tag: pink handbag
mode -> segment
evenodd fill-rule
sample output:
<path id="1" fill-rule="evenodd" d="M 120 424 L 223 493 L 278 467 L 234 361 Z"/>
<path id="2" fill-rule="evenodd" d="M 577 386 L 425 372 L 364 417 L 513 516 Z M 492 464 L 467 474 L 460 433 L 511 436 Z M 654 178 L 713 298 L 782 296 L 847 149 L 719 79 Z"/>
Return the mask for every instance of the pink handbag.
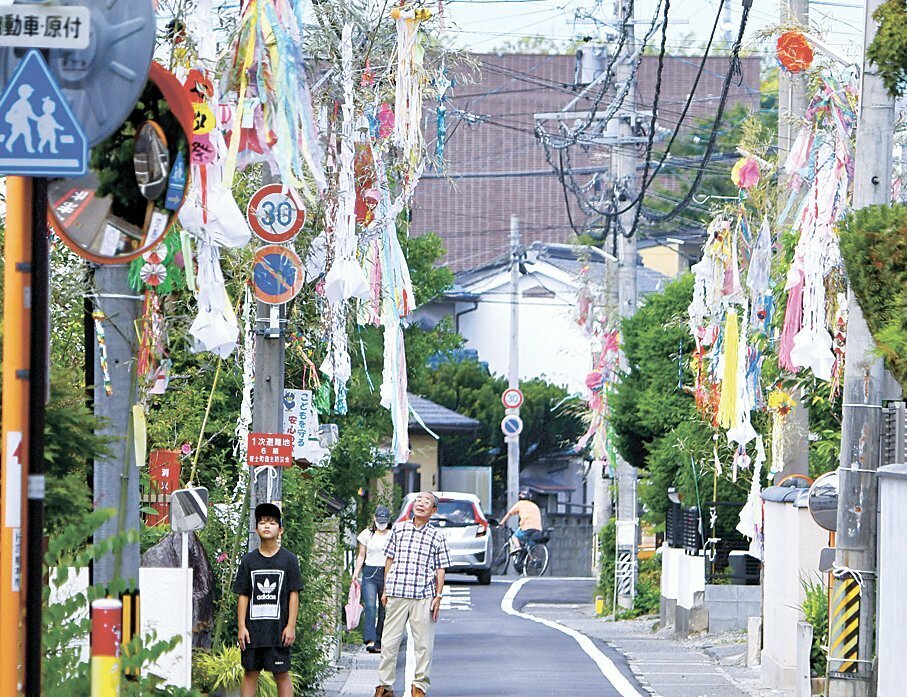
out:
<path id="1" fill-rule="evenodd" d="M 348 597 L 348 601 L 345 606 L 346 622 L 347 630 L 351 631 L 359 625 L 361 615 L 363 608 L 361 601 L 361 589 L 359 581 L 353 581 L 350 586 Z"/>

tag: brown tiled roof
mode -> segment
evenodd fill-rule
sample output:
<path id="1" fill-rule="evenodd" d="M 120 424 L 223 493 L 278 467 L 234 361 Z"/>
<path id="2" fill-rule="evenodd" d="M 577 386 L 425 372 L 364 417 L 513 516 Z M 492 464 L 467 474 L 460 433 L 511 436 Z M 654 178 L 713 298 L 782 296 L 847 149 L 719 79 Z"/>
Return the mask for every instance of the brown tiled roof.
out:
<path id="1" fill-rule="evenodd" d="M 574 236 L 567 217 L 563 191 L 534 134 L 534 113 L 559 111 L 576 95 L 573 85 L 575 58 L 568 55 L 507 54 L 475 56 L 482 64 L 481 73 L 452 69 L 459 83 L 451 90 L 448 105 L 448 138 L 445 154 L 449 176 L 428 170 L 417 189 L 410 234 L 434 232 L 442 236 L 448 251 L 446 263 L 456 271 L 481 265 L 507 252 L 511 213 L 520 215 L 523 242 L 569 242 Z M 671 56 L 664 63 L 660 126 L 673 128 L 693 83 L 699 61 L 697 57 Z M 713 116 L 728 63 L 727 57 L 709 58 L 689 115 L 693 119 Z M 742 58 L 743 84 L 732 83 L 729 105 L 742 103 L 755 110 L 759 105 L 760 57 Z M 644 57 L 638 76 L 637 100 L 641 109 L 650 106 L 654 89 L 657 57 Z M 436 138 L 435 105 L 426 105 L 426 139 L 432 148 Z M 597 159 L 588 158 L 574 165 L 602 167 L 602 150 Z M 468 120 L 453 115 L 458 110 L 474 116 Z M 582 101 L 575 108 L 585 108 Z"/>

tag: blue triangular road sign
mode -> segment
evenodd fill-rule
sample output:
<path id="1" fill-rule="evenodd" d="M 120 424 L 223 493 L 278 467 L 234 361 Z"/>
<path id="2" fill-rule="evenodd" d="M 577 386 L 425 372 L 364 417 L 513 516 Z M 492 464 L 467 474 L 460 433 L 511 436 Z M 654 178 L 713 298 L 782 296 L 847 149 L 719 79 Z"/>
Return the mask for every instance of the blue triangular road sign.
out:
<path id="1" fill-rule="evenodd" d="M 88 142 L 82 127 L 51 73 L 40 51 L 30 50 L 25 55 L 0 97 L 0 173 L 34 177 L 77 177 L 86 173 L 88 164 Z"/>

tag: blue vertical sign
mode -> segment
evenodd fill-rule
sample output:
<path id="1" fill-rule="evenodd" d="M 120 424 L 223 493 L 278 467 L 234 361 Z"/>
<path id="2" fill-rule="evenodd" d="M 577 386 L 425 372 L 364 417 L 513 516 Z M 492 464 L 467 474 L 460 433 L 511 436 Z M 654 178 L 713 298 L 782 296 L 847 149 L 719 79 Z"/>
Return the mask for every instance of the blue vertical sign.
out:
<path id="1" fill-rule="evenodd" d="M 82 127 L 51 73 L 40 51 L 28 50 L 0 97 L 0 173 L 32 177 L 77 177 L 86 173 L 88 165 L 88 141 Z"/>

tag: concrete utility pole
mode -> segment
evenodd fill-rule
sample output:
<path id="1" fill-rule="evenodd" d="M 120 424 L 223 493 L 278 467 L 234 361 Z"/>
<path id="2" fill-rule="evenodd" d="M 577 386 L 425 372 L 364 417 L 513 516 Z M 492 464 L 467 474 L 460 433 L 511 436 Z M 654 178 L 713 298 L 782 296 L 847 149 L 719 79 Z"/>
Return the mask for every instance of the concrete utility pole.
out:
<path id="1" fill-rule="evenodd" d="M 836 544 L 836 572 L 830 600 L 830 645 L 828 659 L 829 680 L 828 697 L 865 697 L 876 694 L 873 668 L 877 579 L 876 574 L 877 492 L 876 471 L 879 465 L 883 386 L 885 378 L 883 363 L 874 352 L 874 344 L 853 292 L 849 291 L 849 318 L 847 331 L 839 478 L 839 493 Z M 865 52 L 879 28 L 872 16 L 882 0 L 866 0 L 864 22 L 864 57 L 855 162 L 853 208 L 858 209 L 874 204 L 887 204 L 890 200 L 894 119 L 894 100 L 887 92 L 876 67 L 865 58 Z"/>
<path id="2" fill-rule="evenodd" d="M 285 379 L 285 317 L 286 305 L 274 306 L 258 302 L 255 329 L 255 376 L 254 381 L 252 433 L 283 433 L 283 395 Z M 254 509 L 259 503 L 272 502 L 282 506 L 282 469 L 278 467 L 251 467 L 250 472 L 251 489 L 248 551 L 258 549 L 259 539 L 255 529 Z"/>
<path id="3" fill-rule="evenodd" d="M 95 507 L 116 509 L 121 513 L 107 521 L 94 535 L 95 544 L 127 530 L 139 530 L 140 523 L 139 508 L 140 496 L 139 465 L 145 463 L 136 463 L 132 423 L 132 407 L 136 403 L 137 389 L 135 362 L 138 351 L 136 325 L 140 312 L 140 299 L 128 283 L 128 265 L 114 265 L 102 264 L 95 270 L 94 307 L 101 315 L 110 381 L 110 395 L 105 386 L 98 347 L 85 346 L 86 351 L 93 351 L 96 381 L 94 387 L 94 414 L 103 421 L 97 435 L 110 439 L 109 455 L 95 461 L 93 485 Z M 117 577 L 125 580 L 137 599 L 140 559 L 138 543 L 127 545 L 120 553 L 107 555 L 93 563 L 92 584 L 104 586 Z M 124 610 L 130 601 L 124 597 Z M 124 641 L 127 632 L 124 625 Z"/>
<path id="4" fill-rule="evenodd" d="M 805 114 L 809 100 L 807 93 L 808 82 L 805 74 L 795 75 L 779 70 L 779 104 L 778 139 L 779 161 L 783 161 L 793 144 L 799 131 L 800 124 Z M 784 421 L 782 435 L 785 460 L 776 474 L 773 483 L 777 484 L 785 477 L 792 474 L 809 474 L 809 453 L 808 449 L 809 411 L 803 404 L 803 390 L 797 390 L 795 394 L 796 403 Z M 808 26 L 808 0 L 784 0 L 780 7 L 780 18 L 782 25 L 795 21 L 804 26 Z"/>
<path id="5" fill-rule="evenodd" d="M 511 215 L 510 230 L 511 261 L 510 268 L 510 331 L 508 378 L 508 387 L 519 390 L 519 331 L 520 293 L 519 289 L 520 275 L 520 265 L 523 252 L 521 244 L 519 219 L 518 215 Z M 519 435 L 505 437 L 507 444 L 507 489 L 508 507 L 517 500 L 520 486 L 520 440 Z M 507 409 L 507 413 L 519 415 L 519 409 Z M 516 527 L 516 520 L 511 518 L 511 526 Z"/>
<path id="6" fill-rule="evenodd" d="M 640 187 L 636 173 L 637 158 L 633 142 L 636 113 L 636 95 L 635 72 L 630 60 L 635 50 L 635 37 L 631 2 L 627 0 L 616 0 L 615 13 L 621 24 L 620 30 L 626 34 L 622 54 L 617 60 L 615 74 L 617 85 L 631 82 L 622 110 L 608 125 L 609 132 L 617 132 L 618 138 L 612 149 L 612 169 L 615 181 L 621 183 L 628 196 L 635 196 Z M 636 500 L 637 474 L 635 469 L 620 457 L 616 465 L 618 482 L 617 533 L 618 552 L 616 590 L 618 604 L 627 609 L 633 606 L 635 593 L 637 538 L 637 505 Z M 622 318 L 634 316 L 637 306 L 637 235 L 628 237 L 616 232 L 619 236 L 617 273 L 619 314 Z M 636 213 L 635 205 L 620 216 L 620 227 L 628 232 L 632 229 Z"/>

